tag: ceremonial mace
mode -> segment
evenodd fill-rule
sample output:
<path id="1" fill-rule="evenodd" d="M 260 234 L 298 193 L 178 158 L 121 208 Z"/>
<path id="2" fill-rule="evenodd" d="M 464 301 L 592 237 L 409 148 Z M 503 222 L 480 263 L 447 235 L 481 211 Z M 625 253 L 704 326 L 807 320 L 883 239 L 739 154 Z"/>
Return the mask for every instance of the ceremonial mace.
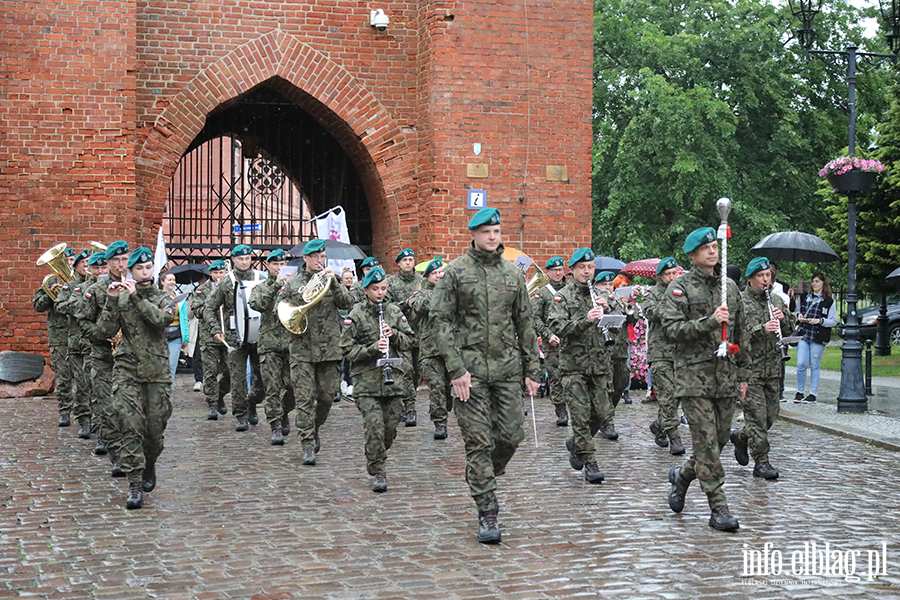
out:
<path id="1" fill-rule="evenodd" d="M 727 308 L 727 282 L 728 278 L 727 273 L 727 240 L 731 235 L 730 228 L 727 221 L 731 208 L 731 200 L 725 196 L 716 201 L 716 208 L 721 218 L 721 222 L 717 232 L 717 237 L 722 240 L 721 263 L 721 305 Z M 716 352 L 716 356 L 724 358 L 729 354 L 735 354 L 740 350 L 737 344 L 729 344 L 727 338 L 727 330 L 728 322 L 722 323 L 722 340 Z"/>

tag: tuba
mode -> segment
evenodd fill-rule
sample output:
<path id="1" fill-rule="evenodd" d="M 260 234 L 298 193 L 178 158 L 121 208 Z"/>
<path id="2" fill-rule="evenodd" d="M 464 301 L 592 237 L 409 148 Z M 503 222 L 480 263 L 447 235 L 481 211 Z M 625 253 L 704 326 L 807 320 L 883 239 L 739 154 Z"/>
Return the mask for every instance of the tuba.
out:
<path id="1" fill-rule="evenodd" d="M 535 273 L 526 285 L 528 296 L 534 296 L 540 288 L 544 287 L 550 283 L 549 277 L 536 265 L 534 265 Z"/>
<path id="2" fill-rule="evenodd" d="M 286 329 L 292 333 L 302 335 L 308 328 L 308 311 L 323 298 L 330 288 L 333 277 L 324 274 L 324 270 L 316 273 L 299 292 L 304 304 L 300 306 L 294 306 L 284 301 L 278 303 L 277 310 L 277 316 Z"/>
<path id="3" fill-rule="evenodd" d="M 73 272 L 65 256 L 66 243 L 61 243 L 47 251 L 37 260 L 36 265 L 41 266 L 46 265 L 51 269 L 52 273 L 45 276 L 42 283 L 42 287 L 47 294 L 52 300 L 56 301 L 59 292 L 51 287 L 57 283 L 64 284 L 71 280 L 73 276 Z"/>
<path id="4" fill-rule="evenodd" d="M 90 241 L 89 243 L 91 251 L 91 255 L 100 252 L 104 252 L 107 250 L 107 246 L 99 242 L 95 241 Z"/>

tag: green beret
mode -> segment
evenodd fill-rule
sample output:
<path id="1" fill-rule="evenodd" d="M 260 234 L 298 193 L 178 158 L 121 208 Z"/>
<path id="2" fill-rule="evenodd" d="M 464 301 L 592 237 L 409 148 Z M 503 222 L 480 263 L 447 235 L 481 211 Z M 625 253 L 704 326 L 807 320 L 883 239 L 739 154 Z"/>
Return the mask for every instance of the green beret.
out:
<path id="1" fill-rule="evenodd" d="M 89 257 L 88 264 L 89 266 L 93 266 L 98 265 L 102 266 L 107 264 L 105 256 L 105 252 L 96 252 Z"/>
<path id="2" fill-rule="evenodd" d="M 303 249 L 303 254 L 304 256 L 315 253 L 321 252 L 325 250 L 326 244 L 325 240 L 321 239 L 313 239 L 306 243 Z"/>
<path id="3" fill-rule="evenodd" d="M 558 256 L 554 256 L 548 260 L 545 266 L 545 269 L 548 269 L 560 267 L 564 267 L 564 259 Z"/>
<path id="4" fill-rule="evenodd" d="M 395 263 L 399 263 L 400 260 L 407 257 L 415 257 L 413 250 L 408 248 L 404 248 L 406 249 L 401 250 L 395 259 Z"/>
<path id="5" fill-rule="evenodd" d="M 423 276 L 426 278 L 433 272 L 443 266 L 443 262 L 439 259 L 435 259 L 430 262 L 426 267 L 424 271 Z"/>
<path id="6" fill-rule="evenodd" d="M 748 278 L 757 273 L 766 270 L 770 268 L 770 261 L 765 257 L 757 257 L 750 261 L 748 265 L 744 277 Z"/>
<path id="7" fill-rule="evenodd" d="M 586 247 L 582 248 L 578 248 L 572 255 L 569 262 L 569 268 L 573 267 L 576 263 L 583 262 L 595 262 L 595 256 L 591 249 Z"/>
<path id="8" fill-rule="evenodd" d="M 367 288 L 370 284 L 377 283 L 384 281 L 386 278 L 386 274 L 383 268 L 379 267 L 375 267 L 367 272 L 363 280 L 363 288 Z"/>
<path id="9" fill-rule="evenodd" d="M 127 243 L 123 240 L 119 240 L 109 245 L 105 253 L 105 257 L 107 261 L 116 256 L 127 254 L 129 253 L 130 249 Z"/>
<path id="10" fill-rule="evenodd" d="M 495 208 L 489 207 L 478 210 L 468 223 L 468 230 L 475 230 L 482 226 L 491 225 L 497 225 L 501 224 L 500 211 Z"/>
<path id="11" fill-rule="evenodd" d="M 220 270 L 226 270 L 227 267 L 223 259 L 217 259 L 210 264 L 208 268 L 209 271 Z"/>
<path id="12" fill-rule="evenodd" d="M 266 262 L 281 261 L 287 261 L 287 255 L 283 249 L 275 249 L 269 253 L 266 259 Z"/>
<path id="13" fill-rule="evenodd" d="M 83 260 L 90 258 L 90 249 L 85 249 L 76 255 L 73 265 L 73 267 Z"/>
<path id="14" fill-rule="evenodd" d="M 613 282 L 616 276 L 612 271 L 600 271 L 594 279 L 594 282 L 598 283 L 602 283 Z"/>
<path id="15" fill-rule="evenodd" d="M 683 252 L 689 254 L 701 246 L 716 241 L 716 231 L 710 227 L 705 227 L 696 230 L 689 234 L 686 239 L 683 246 Z"/>
<path id="16" fill-rule="evenodd" d="M 127 265 L 128 268 L 132 268 L 134 265 L 153 261 L 153 253 L 147 248 L 141 247 L 134 250 L 130 256 Z"/>
<path id="17" fill-rule="evenodd" d="M 249 255 L 251 255 L 253 251 L 252 247 L 246 244 L 242 244 L 235 246 L 231 252 L 231 256 L 234 257 Z"/>
<path id="18" fill-rule="evenodd" d="M 361 263 L 361 267 L 370 267 L 378 266 L 379 262 L 378 261 L 375 257 L 366 257 Z"/>
<path id="19" fill-rule="evenodd" d="M 67 257 L 71 257 L 75 255 L 75 251 L 73 248 L 69 248 L 67 247 L 64 251 L 64 256 Z"/>
<path id="20" fill-rule="evenodd" d="M 658 276 L 665 271 L 673 268 L 677 268 L 677 264 L 676 260 L 672 257 L 666 257 L 660 261 L 657 267 L 655 275 Z"/>

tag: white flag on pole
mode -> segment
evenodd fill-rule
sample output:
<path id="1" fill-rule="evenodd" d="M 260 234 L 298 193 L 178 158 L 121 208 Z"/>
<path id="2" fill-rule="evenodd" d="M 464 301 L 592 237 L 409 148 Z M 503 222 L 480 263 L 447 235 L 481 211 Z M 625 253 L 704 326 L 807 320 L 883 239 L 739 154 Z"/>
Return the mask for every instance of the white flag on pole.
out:
<path id="1" fill-rule="evenodd" d="M 315 219 L 318 238 L 326 240 L 333 240 L 349 244 L 350 240 L 346 220 L 345 211 L 341 206 L 337 206 L 326 213 Z M 339 277 L 345 267 L 355 270 L 354 263 L 352 260 L 328 260 L 328 266 L 332 268 Z"/>
<path id="2" fill-rule="evenodd" d="M 159 272 L 164 268 L 168 261 L 162 225 L 160 225 L 158 232 L 155 254 L 154 253 L 153 274 L 154 279 L 158 281 Z"/>

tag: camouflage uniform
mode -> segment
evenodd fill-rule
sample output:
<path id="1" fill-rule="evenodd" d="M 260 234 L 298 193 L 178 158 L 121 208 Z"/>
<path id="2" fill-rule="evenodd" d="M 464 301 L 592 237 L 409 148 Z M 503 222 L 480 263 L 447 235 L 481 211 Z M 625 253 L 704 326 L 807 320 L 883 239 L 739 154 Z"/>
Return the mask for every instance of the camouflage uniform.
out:
<path id="1" fill-rule="evenodd" d="M 724 470 L 719 459 L 720 451 L 728 442 L 739 381 L 747 381 L 749 374 L 749 355 L 751 351 L 737 286 L 730 280 L 726 283 L 729 313 L 728 340 L 740 346 L 738 354 L 720 358 L 715 353 L 721 342 L 721 326 L 712 315 L 722 302 L 719 272 L 711 275 L 696 267 L 675 280 L 668 286 L 661 310 L 661 326 L 667 339 L 674 344 L 674 368 L 676 373 L 673 394 L 681 403 L 689 423 L 692 442 L 692 455 L 681 469 L 680 477 L 687 482 L 698 479 L 712 509 L 727 506 L 724 490 Z"/>
<path id="2" fill-rule="evenodd" d="M 74 401 L 73 395 L 71 366 L 68 361 L 68 317 L 56 310 L 55 301 L 40 287 L 35 293 L 33 300 L 33 306 L 36 312 L 47 312 L 48 345 L 50 352 L 50 361 L 55 373 L 58 411 L 61 416 L 71 413 Z"/>
<path id="3" fill-rule="evenodd" d="M 681 437 L 678 431 L 680 420 L 678 416 L 678 399 L 673 394 L 674 385 L 673 344 L 664 336 L 661 325 L 661 311 L 667 285 L 660 279 L 655 286 L 648 290 L 648 296 L 642 305 L 645 316 L 648 322 L 648 354 L 652 383 L 658 402 L 658 415 L 655 423 L 670 440 Z"/>
<path id="4" fill-rule="evenodd" d="M 423 377 L 428 381 L 430 407 L 429 411 L 432 422 L 437 426 L 446 427 L 449 412 L 452 408 L 452 402 L 450 378 L 446 369 L 445 364 L 437 345 L 435 322 L 430 310 L 434 297 L 435 284 L 426 280 L 424 288 L 413 295 L 410 301 L 410 310 L 418 327 L 418 339 L 420 362 L 419 366 Z"/>
<path id="5" fill-rule="evenodd" d="M 288 415 L 295 407 L 295 398 L 291 381 L 289 347 L 291 334 L 282 324 L 277 316 L 275 299 L 282 286 L 276 277 L 270 277 L 251 291 L 249 301 L 250 307 L 261 313 L 258 348 L 261 374 L 265 391 L 266 418 L 272 429 L 281 428 L 282 418 Z"/>
<path id="6" fill-rule="evenodd" d="M 409 394 L 412 384 L 409 352 L 414 336 L 406 318 L 398 306 L 388 302 L 383 305 L 384 321 L 393 331 L 389 341 L 391 358 L 403 357 L 403 364 L 391 368 L 394 385 L 384 385 L 384 368 L 376 366 L 376 361 L 384 356 L 378 349 L 379 333 L 379 305 L 368 302 L 354 306 L 345 320 L 340 342 L 341 352 L 351 364 L 351 373 L 354 383 L 354 398 L 364 420 L 367 469 L 371 474 L 383 473 L 387 451 L 392 446 L 402 408 L 402 398 Z"/>
<path id="7" fill-rule="evenodd" d="M 531 304 L 522 272 L 502 257 L 503 245 L 493 252 L 478 251 L 473 244 L 465 254 L 445 266 L 444 277 L 437 282 L 431 311 L 437 328 L 437 344 L 442 354 L 451 380 L 461 377 L 468 371 L 471 375 L 470 399 L 466 402 L 455 400 L 454 408 L 465 444 L 467 457 L 466 478 L 473 498 L 480 512 L 498 510 L 495 477 L 503 474 L 519 443 L 524 439 L 522 393 L 525 376 L 537 382 L 541 376 Z"/>
<path id="8" fill-rule="evenodd" d="M 744 425 L 739 434 L 742 441 L 748 445 L 750 453 L 756 463 L 768 462 L 769 442 L 766 434 L 778 417 L 781 393 L 780 384 L 781 371 L 783 364 L 781 351 L 777 347 L 777 333 L 765 332 L 765 325 L 770 319 L 765 292 L 748 285 L 742 296 L 744 315 L 752 346 L 749 384 L 743 404 Z M 776 294 L 771 294 L 773 305 L 784 313 L 785 319 L 780 321 L 782 335 L 787 336 L 793 332 L 795 325 L 794 318 L 784 305 L 783 300 Z"/>
<path id="9" fill-rule="evenodd" d="M 219 310 L 215 311 L 215 322 L 212 328 L 206 326 L 204 322 L 206 314 L 205 303 L 212 295 L 218 284 L 209 279 L 195 289 L 192 305 L 194 315 L 198 318 L 199 328 L 199 341 L 201 349 L 201 358 L 203 369 L 203 392 L 209 408 L 216 407 L 230 390 L 231 380 L 227 359 L 227 350 L 225 345 L 215 339 L 213 329 L 220 332 L 223 320 L 219 318 Z"/>
<path id="10" fill-rule="evenodd" d="M 247 343 L 238 347 L 237 330 L 232 326 L 235 315 L 236 292 L 235 281 L 251 281 L 259 278 L 258 272 L 252 269 L 241 271 L 235 269 L 223 277 L 219 284 L 204 302 L 203 317 L 201 324 L 211 334 L 224 333 L 225 340 L 235 351 L 226 354 L 230 377 L 232 400 L 232 413 L 239 421 L 256 412 L 256 406 L 263 398 L 263 387 L 261 381 L 250 390 L 248 400 L 247 379 L 247 360 L 249 359 L 254 373 L 259 373 L 259 358 L 256 344 Z M 225 332 L 221 331 L 224 319 Z M 223 309 L 220 317 L 219 307 Z"/>
<path id="11" fill-rule="evenodd" d="M 536 329 L 541 339 L 545 358 L 544 362 L 549 380 L 549 394 L 548 398 L 554 406 L 565 406 L 565 399 L 562 390 L 559 367 L 560 362 L 559 347 L 552 347 L 549 342 L 550 336 L 555 333 L 550 328 L 548 324 L 550 307 L 556 294 L 565 287 L 565 279 L 558 284 L 559 289 L 555 288 L 552 281 L 546 286 L 539 289 L 532 299 L 532 304 Z"/>
<path id="12" fill-rule="evenodd" d="M 121 329 L 122 336 L 114 355 L 114 378 L 113 395 L 117 412 L 121 415 L 122 435 L 120 447 L 121 468 L 131 483 L 140 482 L 145 468 L 152 468 L 164 448 L 164 431 L 172 412 L 171 393 L 171 379 L 166 329 L 178 312 L 172 297 L 154 286 L 137 288 L 134 293 L 121 292 L 118 298 L 109 297 L 97 322 L 98 329 L 104 337 L 111 338 Z"/>
<path id="13" fill-rule="evenodd" d="M 389 286 L 386 301 L 391 302 L 399 306 L 408 317 L 412 328 L 417 332 L 419 325 L 412 317 L 407 301 L 415 292 L 421 290 L 425 285 L 426 281 L 422 275 L 414 271 L 409 275 L 402 272 L 392 275 L 387 279 Z M 413 387 L 411 391 L 404 399 L 403 415 L 416 411 L 416 391 L 420 374 L 419 353 L 418 340 L 414 338 L 411 353 Z M 365 296 L 363 291 L 363 300 Z"/>
<path id="14" fill-rule="evenodd" d="M 297 412 L 296 423 L 304 450 L 313 447 L 320 427 L 324 424 L 340 387 L 339 363 L 342 357 L 339 342 L 341 335 L 338 309 L 350 309 L 353 304 L 353 298 L 349 290 L 335 279 L 326 293 L 308 312 L 308 329 L 302 334 L 291 334 L 290 347 L 290 373 L 295 396 Z M 293 305 L 304 304 L 299 292 L 310 280 L 314 274 L 304 269 L 280 288 L 275 304 L 283 300 Z"/>
<path id="15" fill-rule="evenodd" d="M 72 417 L 80 422 L 91 419 L 91 381 L 89 369 L 85 368 L 85 355 L 90 352 L 90 345 L 82 333 L 76 315 L 83 295 L 86 278 L 76 272 L 71 280 L 60 291 L 55 306 L 58 313 L 68 316 L 68 361 L 71 369 L 73 384 L 73 402 Z"/>
<path id="16" fill-rule="evenodd" d="M 597 323 L 588 321 L 587 315 L 594 306 L 588 286 L 593 282 L 582 283 L 574 279 L 555 296 L 549 314 L 549 327 L 560 339 L 560 367 L 561 381 L 570 415 L 574 440 L 574 456 L 585 462 L 595 462 L 593 436 L 606 424 L 612 422 L 612 405 L 609 397 L 612 392 L 612 369 L 610 351 L 605 345 L 605 338 Z M 597 295 L 609 299 L 607 292 L 603 290 L 596 290 Z"/>
<path id="17" fill-rule="evenodd" d="M 628 325 L 636 322 L 634 315 L 628 315 L 625 322 L 621 327 L 609 329 L 610 334 L 615 343 L 610 349 L 610 353 L 612 368 L 612 384 L 610 401 L 611 409 L 608 420 L 603 425 L 612 425 L 615 414 L 615 410 L 630 382 L 631 376 L 628 364 L 630 338 L 629 340 Z M 609 309 L 606 314 L 615 315 L 621 315 L 626 314 L 624 310 L 613 297 L 609 297 Z"/>

